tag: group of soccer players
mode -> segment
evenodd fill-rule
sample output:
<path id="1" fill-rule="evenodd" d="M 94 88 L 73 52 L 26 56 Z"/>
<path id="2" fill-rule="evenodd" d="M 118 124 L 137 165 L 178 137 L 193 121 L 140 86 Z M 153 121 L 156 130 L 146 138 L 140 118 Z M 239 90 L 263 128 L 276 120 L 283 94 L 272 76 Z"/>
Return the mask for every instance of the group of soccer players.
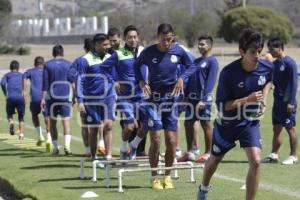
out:
<path id="1" fill-rule="evenodd" d="M 26 80 L 30 80 L 30 88 L 32 120 L 37 132 L 37 145 L 41 145 L 44 141 L 38 115 L 42 110 L 45 118 L 47 133 L 46 147 L 48 152 L 52 143 L 54 156 L 59 154 L 56 123 L 59 114 L 63 125 L 65 155 L 71 154 L 71 135 L 70 120 L 72 109 L 72 87 L 77 102 L 81 120 L 83 141 L 86 155 L 93 159 L 97 158 L 98 133 L 103 136 L 105 151 L 102 152 L 107 160 L 112 160 L 113 123 L 116 118 L 116 110 L 120 113 L 121 136 L 120 159 L 135 159 L 141 145 L 140 153 L 144 151 L 145 139 L 148 132 L 150 141 L 149 156 L 150 167 L 156 168 L 159 162 L 161 130 L 164 130 L 166 150 L 165 155 L 165 167 L 172 167 L 178 144 L 178 119 L 181 112 L 185 112 L 185 128 L 187 147 L 187 152 L 178 158 L 178 162 L 193 161 L 205 163 L 202 182 L 199 188 L 198 199 L 206 200 L 210 185 L 210 180 L 225 154 L 236 145 L 237 139 L 245 150 L 249 163 L 249 169 L 246 181 L 246 199 L 254 199 L 258 187 L 260 162 L 278 162 L 278 151 L 282 142 L 281 131 L 285 126 L 290 138 L 291 154 L 282 164 L 293 164 L 297 162 L 297 137 L 295 127 L 297 80 L 297 66 L 294 60 L 285 54 L 283 42 L 280 38 L 273 38 L 268 41 L 269 52 L 275 58 L 274 62 L 259 57 L 265 43 L 261 33 L 248 29 L 242 31 L 239 42 L 239 49 L 241 57 L 223 68 L 218 79 L 218 61 L 212 54 L 213 38 L 205 35 L 198 38 L 198 46 L 200 57 L 196 59 L 194 55 L 176 41 L 173 27 L 165 22 L 157 27 L 157 43 L 144 48 L 139 44 L 140 31 L 133 25 L 126 26 L 123 33 L 124 46 L 121 45 L 121 35 L 117 28 L 110 29 L 107 35 L 102 33 L 94 35 L 93 39 L 86 39 L 84 46 L 86 53 L 78 58 L 72 63 L 64 59 L 64 51 L 62 45 L 55 45 L 52 52 L 53 58 L 45 63 L 42 57 L 36 57 L 34 63 L 35 67 L 28 70 L 23 74 L 19 72 L 19 62 L 14 60 L 10 65 L 10 72 L 4 75 L 1 81 L 2 89 L 7 99 L 6 109 L 10 132 L 14 135 L 13 115 L 17 108 L 19 123 L 19 140 L 24 138 L 24 121 Z M 259 122 L 266 109 L 268 92 L 274 88 L 273 121 L 273 147 L 270 155 L 261 160 L 261 142 Z M 151 188 L 156 189 L 169 189 L 174 188 L 170 175 L 171 170 L 166 170 L 163 182 L 158 178 L 156 171 L 151 171 Z M 194 158 L 198 148 L 197 137 L 198 121 L 203 129 L 205 141 L 205 151 L 198 159 Z M 219 112 L 212 129 L 210 121 L 213 102 L 213 89 L 217 79 L 216 105 Z"/>

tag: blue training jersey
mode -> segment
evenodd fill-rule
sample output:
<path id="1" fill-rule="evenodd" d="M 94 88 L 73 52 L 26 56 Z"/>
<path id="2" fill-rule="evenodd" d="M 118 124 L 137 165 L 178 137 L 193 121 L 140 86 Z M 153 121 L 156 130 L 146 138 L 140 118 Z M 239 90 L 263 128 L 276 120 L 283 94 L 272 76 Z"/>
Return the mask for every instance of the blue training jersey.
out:
<path id="1" fill-rule="evenodd" d="M 17 71 L 12 71 L 7 73 L 2 77 L 1 84 L 2 90 L 5 95 L 7 99 L 22 99 L 23 97 L 23 74 Z"/>
<path id="2" fill-rule="evenodd" d="M 71 101 L 72 97 L 70 83 L 67 78 L 68 72 L 71 65 L 71 62 L 68 61 L 62 58 L 55 58 L 46 62 L 43 73 L 43 91 L 47 91 L 50 98 L 50 99 L 62 101 Z"/>
<path id="3" fill-rule="evenodd" d="M 195 60 L 194 63 L 197 67 L 197 71 L 193 75 L 189 77 L 187 85 L 186 92 L 187 99 L 192 100 L 196 100 L 206 102 L 212 102 L 213 98 L 213 89 L 217 78 L 218 72 L 218 64 L 217 60 L 214 56 L 211 56 L 207 57 L 200 57 Z"/>
<path id="4" fill-rule="evenodd" d="M 26 71 L 23 76 L 25 80 L 26 79 L 29 79 L 30 81 L 30 93 L 31 101 L 33 102 L 37 102 L 41 101 L 42 97 L 42 93 L 43 77 L 43 68 L 41 67 L 35 67 Z"/>
<path id="5" fill-rule="evenodd" d="M 217 120 L 218 125 L 225 127 L 232 128 L 236 126 L 246 126 L 255 119 L 255 117 L 259 104 L 260 103 L 253 103 L 250 105 L 246 105 L 229 111 L 225 111 L 225 104 L 226 102 L 245 97 L 249 95 L 253 92 L 262 91 L 266 85 L 268 83 L 272 81 L 272 71 L 273 66 L 271 62 L 264 60 L 259 60 L 257 67 L 254 71 L 248 72 L 243 69 L 241 63 L 241 58 L 224 67 L 220 74 L 216 97 L 216 102 L 219 112 L 219 117 Z M 258 123 L 257 119 L 253 121 Z"/>
<path id="6" fill-rule="evenodd" d="M 296 103 L 296 98 L 298 82 L 298 68 L 296 63 L 291 57 L 287 56 L 285 56 L 285 57 L 281 59 L 277 59 L 273 62 L 274 66 L 273 79 L 273 83 L 275 87 L 274 92 L 274 98 L 282 100 L 290 104 L 295 105 Z"/>
<path id="7" fill-rule="evenodd" d="M 110 53 L 103 56 L 105 57 L 100 57 L 95 51 L 91 51 L 82 57 L 80 64 L 78 66 L 78 74 L 76 88 L 76 95 L 78 102 L 83 102 L 83 100 L 91 101 L 104 99 L 109 96 L 115 95 L 115 92 L 113 83 L 114 83 L 113 79 L 112 70 L 107 66 L 100 64 L 105 60 L 110 57 Z"/>
<path id="8" fill-rule="evenodd" d="M 152 91 L 155 92 L 164 94 L 167 93 L 172 92 L 174 84 L 175 84 L 178 78 L 178 65 L 183 64 L 187 68 L 181 76 L 183 80 L 189 76 L 196 71 L 196 67 L 194 66 L 193 62 L 189 56 L 184 49 L 177 44 L 173 44 L 167 52 L 161 52 L 158 48 L 157 43 L 146 48 L 137 59 L 134 64 L 136 77 L 138 81 L 144 80 L 140 70 L 140 68 L 145 64 L 148 68 L 148 83 Z"/>

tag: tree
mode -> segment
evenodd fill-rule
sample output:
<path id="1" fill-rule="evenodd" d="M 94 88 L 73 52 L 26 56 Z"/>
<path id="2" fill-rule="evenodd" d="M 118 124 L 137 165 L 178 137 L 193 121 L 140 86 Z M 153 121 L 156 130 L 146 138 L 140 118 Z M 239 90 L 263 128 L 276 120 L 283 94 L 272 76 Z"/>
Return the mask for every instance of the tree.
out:
<path id="1" fill-rule="evenodd" d="M 287 16 L 282 13 L 273 10 L 268 8 L 253 6 L 248 6 L 245 8 L 241 7 L 232 9 L 226 12 L 223 17 L 221 26 L 220 31 L 221 36 L 228 42 L 238 41 L 239 33 L 245 28 L 251 28 L 260 31 L 265 37 L 269 38 L 273 36 L 277 36 L 282 38 L 286 42 L 288 42 L 292 36 L 294 27 L 293 23 L 289 20 Z"/>
<path id="2" fill-rule="evenodd" d="M 7 27 L 10 21 L 10 15 L 12 10 L 12 6 L 10 0 L 0 0 L 0 37 L 3 37 L 5 31 L 6 32 Z"/>

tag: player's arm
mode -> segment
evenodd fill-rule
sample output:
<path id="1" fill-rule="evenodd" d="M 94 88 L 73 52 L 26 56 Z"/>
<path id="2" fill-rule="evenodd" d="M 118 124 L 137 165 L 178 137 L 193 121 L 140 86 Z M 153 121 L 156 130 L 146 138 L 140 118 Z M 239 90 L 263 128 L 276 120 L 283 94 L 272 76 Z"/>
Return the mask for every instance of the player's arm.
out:
<path id="1" fill-rule="evenodd" d="M 297 65 L 295 62 L 291 61 L 287 63 L 286 63 L 288 67 L 289 70 L 288 79 L 289 80 L 286 93 L 285 95 L 288 99 L 287 109 L 288 113 L 292 112 L 294 110 L 296 102 L 296 98 L 298 82 L 298 72 Z"/>
<path id="2" fill-rule="evenodd" d="M 47 94 L 47 93 L 49 89 L 49 77 L 47 65 L 46 64 L 43 70 L 43 84 L 42 89 L 43 93 L 42 91 L 41 107 L 42 110 L 45 110 L 46 103 L 46 99 L 45 101 Z"/>
<path id="3" fill-rule="evenodd" d="M 6 96 L 6 92 L 7 78 L 5 74 L 1 80 L 1 88 L 5 96 Z"/>
<path id="4" fill-rule="evenodd" d="M 147 50 L 143 50 L 140 55 L 136 60 L 134 64 L 134 68 L 136 79 L 139 83 L 139 85 L 141 89 L 144 94 L 144 95 L 149 96 L 151 95 L 151 89 L 147 82 L 144 80 L 141 68 L 143 68 L 141 67 L 147 63 L 144 63 L 145 57 L 145 51 Z"/>

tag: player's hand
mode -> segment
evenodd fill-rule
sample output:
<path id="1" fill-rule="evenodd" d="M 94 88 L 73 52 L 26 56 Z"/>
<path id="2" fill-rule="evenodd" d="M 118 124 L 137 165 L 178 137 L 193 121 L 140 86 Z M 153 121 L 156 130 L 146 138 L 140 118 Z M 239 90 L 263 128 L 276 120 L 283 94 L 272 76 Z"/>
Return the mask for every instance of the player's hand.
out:
<path id="1" fill-rule="evenodd" d="M 247 102 L 263 102 L 264 100 L 264 96 L 262 92 L 263 91 L 256 91 L 258 92 L 253 92 L 248 96 L 247 97 Z"/>
<path id="2" fill-rule="evenodd" d="M 45 111 L 46 103 L 44 97 L 41 101 L 41 105 L 40 103 L 41 109 L 43 111 Z"/>
<path id="3" fill-rule="evenodd" d="M 203 110 L 205 107 L 205 103 L 201 101 L 196 105 L 196 109 L 199 110 Z"/>
<path id="4" fill-rule="evenodd" d="M 84 104 L 82 102 L 78 104 L 78 109 L 80 113 L 80 115 L 84 115 L 86 112 Z"/>
<path id="5" fill-rule="evenodd" d="M 118 94 L 125 93 L 127 89 L 125 85 L 118 82 L 115 82 L 115 86 L 114 84 L 116 90 Z"/>
<path id="6" fill-rule="evenodd" d="M 287 104 L 287 112 L 290 113 L 294 110 L 295 106 L 291 104 Z"/>
<path id="7" fill-rule="evenodd" d="M 260 117 L 265 113 L 266 109 L 266 103 L 265 105 L 264 101 L 260 102 L 259 103 L 258 111 L 256 115 L 257 118 Z"/>
<path id="8" fill-rule="evenodd" d="M 149 97 L 151 94 L 151 89 L 149 85 L 144 81 L 140 81 L 139 84 L 140 87 L 145 96 Z"/>
<path id="9" fill-rule="evenodd" d="M 73 107 L 76 103 L 76 99 L 75 95 L 73 95 L 72 100 L 72 105 Z"/>
<path id="10" fill-rule="evenodd" d="M 176 83 L 172 92 L 172 96 L 179 96 L 180 93 L 183 93 L 183 88 L 184 84 L 183 83 L 183 79 L 180 77 L 179 77 Z"/>

